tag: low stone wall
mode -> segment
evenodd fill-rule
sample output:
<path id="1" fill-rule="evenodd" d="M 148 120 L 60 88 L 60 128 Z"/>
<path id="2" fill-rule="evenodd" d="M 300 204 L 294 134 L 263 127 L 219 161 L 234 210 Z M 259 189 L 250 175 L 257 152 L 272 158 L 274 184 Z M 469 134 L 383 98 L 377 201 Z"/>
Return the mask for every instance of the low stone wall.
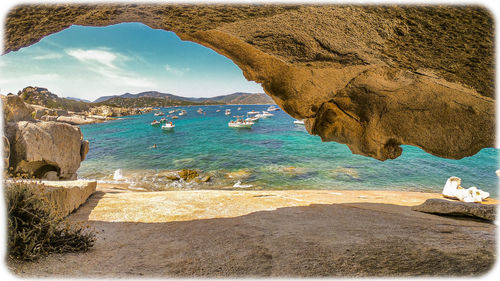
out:
<path id="1" fill-rule="evenodd" d="M 86 201 L 96 190 L 97 182 L 95 181 L 80 180 L 68 181 L 38 181 L 32 181 L 37 184 L 37 188 L 43 191 L 43 193 L 48 200 L 53 206 L 57 214 L 64 217 L 68 215 L 86 202 Z M 7 185 L 11 180 L 7 180 Z M 26 180 L 30 182 L 32 180 Z"/>
<path id="2" fill-rule="evenodd" d="M 63 216 L 67 216 L 85 202 L 96 190 L 96 181 L 75 180 L 77 181 L 42 181 L 43 186 L 46 190 L 46 196 L 50 202 L 54 205 L 57 213 Z"/>

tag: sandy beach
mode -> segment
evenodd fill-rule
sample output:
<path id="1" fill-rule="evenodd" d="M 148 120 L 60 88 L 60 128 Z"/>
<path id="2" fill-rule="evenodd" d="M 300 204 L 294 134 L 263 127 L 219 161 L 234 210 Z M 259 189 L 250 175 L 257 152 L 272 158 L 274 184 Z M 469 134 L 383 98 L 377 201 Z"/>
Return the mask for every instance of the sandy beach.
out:
<path id="1" fill-rule="evenodd" d="M 100 184 L 90 199 L 67 219 L 87 223 L 97 232 L 97 243 L 88 253 L 55 254 L 34 263 L 20 263 L 9 261 L 8 266 L 16 274 L 23 276 L 92 277 L 250 277 L 363 276 L 476 276 L 487 272 L 495 261 L 495 225 L 484 221 L 440 216 L 412 211 L 411 206 L 419 205 L 429 198 L 442 198 L 439 193 L 340 190 L 244 191 L 221 191 L 209 190 L 146 192 L 129 191 L 117 185 Z M 490 198 L 486 203 L 498 203 Z M 473 259 L 475 266 L 469 266 Z"/>

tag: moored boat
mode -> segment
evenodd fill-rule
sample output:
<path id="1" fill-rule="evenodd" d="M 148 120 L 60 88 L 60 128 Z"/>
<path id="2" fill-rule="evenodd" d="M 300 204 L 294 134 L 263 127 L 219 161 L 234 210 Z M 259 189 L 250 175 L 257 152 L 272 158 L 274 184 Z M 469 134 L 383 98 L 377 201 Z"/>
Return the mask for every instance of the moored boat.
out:
<path id="1" fill-rule="evenodd" d="M 154 113 L 154 116 L 164 116 L 165 114 L 164 113 L 160 111 L 161 112 Z"/>
<path id="2" fill-rule="evenodd" d="M 179 116 L 182 116 L 187 114 L 187 111 L 186 110 L 182 110 L 179 114 Z"/>
<path id="3" fill-rule="evenodd" d="M 156 120 L 155 119 L 152 123 L 151 121 L 151 126 L 158 126 L 162 123 Z"/>
<path id="4" fill-rule="evenodd" d="M 230 115 L 231 114 L 231 110 L 230 109 L 226 109 L 225 111 L 225 115 Z"/>
<path id="5" fill-rule="evenodd" d="M 253 115 L 260 114 L 258 113 L 260 112 L 256 111 L 253 110 L 246 113 L 249 115 Z"/>
<path id="6" fill-rule="evenodd" d="M 267 111 L 277 111 L 281 109 L 273 105 L 271 107 L 270 105 L 267 109 Z"/>
<path id="7" fill-rule="evenodd" d="M 173 122 L 169 122 L 165 124 L 161 127 L 161 128 L 165 130 L 173 130 L 171 129 L 175 128 L 175 124 L 171 123 Z"/>
<path id="8" fill-rule="evenodd" d="M 252 122 L 246 121 L 238 117 L 236 120 L 233 120 L 228 123 L 228 126 L 234 128 L 251 128 L 254 123 Z"/>
<path id="9" fill-rule="evenodd" d="M 263 119 L 270 117 L 274 116 L 274 115 L 266 111 L 262 111 L 262 113 L 260 114 L 254 115 L 259 118 L 265 118 Z"/>
<path id="10" fill-rule="evenodd" d="M 297 125 L 304 125 L 304 120 L 295 120 L 293 123 Z"/>

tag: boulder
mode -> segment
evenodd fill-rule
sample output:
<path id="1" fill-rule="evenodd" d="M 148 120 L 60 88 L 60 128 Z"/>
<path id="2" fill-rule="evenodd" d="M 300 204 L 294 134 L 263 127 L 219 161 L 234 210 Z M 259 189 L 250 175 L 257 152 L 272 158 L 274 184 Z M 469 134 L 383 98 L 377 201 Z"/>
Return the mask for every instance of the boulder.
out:
<path id="1" fill-rule="evenodd" d="M 186 181 L 190 181 L 198 177 L 198 172 L 195 170 L 186 169 L 182 169 L 178 174 L 180 178 L 181 178 Z"/>
<path id="2" fill-rule="evenodd" d="M 58 116 L 45 115 L 40 118 L 40 119 L 44 121 L 57 121 L 58 117 Z"/>
<path id="3" fill-rule="evenodd" d="M 11 145 L 11 150 L 10 165 L 13 169 L 15 175 L 19 174 L 30 177 L 41 178 L 49 171 L 53 171 L 57 172 L 59 179 L 75 179 L 77 170 L 82 160 L 82 134 L 79 128 L 68 124 L 56 122 L 37 122 L 21 121 L 15 123 L 11 122 L 6 124 L 5 131 L 7 137 Z"/>
<path id="4" fill-rule="evenodd" d="M 492 205 L 475 203 L 468 203 L 456 201 L 452 201 L 443 199 L 427 199 L 423 204 L 416 206 L 412 207 L 412 210 L 427 213 L 467 217 L 474 217 L 483 219 L 491 221 L 495 221 L 496 211 L 496 205 Z"/>
<path id="5" fill-rule="evenodd" d="M 89 150 L 89 141 L 87 140 L 83 140 L 81 144 L 80 152 L 81 160 L 82 161 L 84 161 L 87 154 Z"/>
<path id="6" fill-rule="evenodd" d="M 7 137 L 3 136 L 2 135 L 3 147 L 3 153 L 4 165 L 4 169 L 7 169 L 9 166 L 10 148 L 10 144 Z"/>
<path id="7" fill-rule="evenodd" d="M 24 121 L 33 120 L 33 108 L 25 103 L 20 97 L 15 95 L 10 94 L 6 96 L 0 95 L 2 103 L 4 115 L 4 123 L 11 122 Z"/>

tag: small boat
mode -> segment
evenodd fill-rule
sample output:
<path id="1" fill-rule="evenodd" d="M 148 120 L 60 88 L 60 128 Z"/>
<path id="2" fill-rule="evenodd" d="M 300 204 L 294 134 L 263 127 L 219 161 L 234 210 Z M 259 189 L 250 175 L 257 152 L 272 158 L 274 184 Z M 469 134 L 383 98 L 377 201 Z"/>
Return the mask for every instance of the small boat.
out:
<path id="1" fill-rule="evenodd" d="M 175 111 L 176 110 L 172 110 L 167 113 L 171 114 L 175 112 Z"/>
<path id="2" fill-rule="evenodd" d="M 168 120 L 164 117 L 160 119 L 160 123 L 164 123 Z"/>
<path id="3" fill-rule="evenodd" d="M 238 107 L 237 110 L 241 110 L 241 107 Z"/>
<path id="4" fill-rule="evenodd" d="M 178 119 L 178 116 L 173 116 L 172 119 Z"/>
<path id="5" fill-rule="evenodd" d="M 164 113 L 160 111 L 161 112 L 154 113 L 154 116 L 164 116 L 165 114 Z"/>
<path id="6" fill-rule="evenodd" d="M 218 109 L 217 108 L 216 112 L 220 112 L 222 110 Z"/>
<path id="7" fill-rule="evenodd" d="M 304 125 L 304 120 L 295 120 L 293 123 L 297 125 Z"/>
<path id="8" fill-rule="evenodd" d="M 156 120 L 155 119 L 152 123 L 151 121 L 151 126 L 158 126 L 162 123 Z"/>
<path id="9" fill-rule="evenodd" d="M 182 110 L 179 114 L 179 116 L 182 116 L 187 114 L 187 111 L 186 110 Z"/>
<path id="10" fill-rule="evenodd" d="M 254 122 L 254 123 L 259 121 L 259 118 L 255 116 L 253 117 L 249 117 L 245 119 L 245 121 L 250 122 Z"/>
<path id="11" fill-rule="evenodd" d="M 238 117 L 235 121 L 230 121 L 228 124 L 229 127 L 236 128 L 251 128 L 254 124 L 253 122 L 249 122 L 242 119 Z"/>
<path id="12" fill-rule="evenodd" d="M 197 111 L 197 113 L 202 114 L 203 113 L 203 109 L 201 108 L 200 107 Z"/>
<path id="13" fill-rule="evenodd" d="M 161 128 L 165 130 L 171 130 L 176 127 L 175 126 L 172 122 L 167 122 L 169 123 L 164 124 Z"/>
<path id="14" fill-rule="evenodd" d="M 277 111 L 281 109 L 273 105 L 269 107 L 268 107 L 267 111 Z"/>
<path id="15" fill-rule="evenodd" d="M 264 118 L 264 119 L 269 117 L 274 116 L 274 115 L 266 111 L 262 111 L 262 114 L 260 114 L 254 115 L 259 118 Z"/>
<path id="16" fill-rule="evenodd" d="M 225 115 L 230 115 L 231 114 L 231 110 L 230 109 L 226 109 L 225 111 Z"/>
<path id="17" fill-rule="evenodd" d="M 260 112 L 256 111 L 253 110 L 246 113 L 249 115 L 253 115 L 260 114 L 258 113 Z"/>

